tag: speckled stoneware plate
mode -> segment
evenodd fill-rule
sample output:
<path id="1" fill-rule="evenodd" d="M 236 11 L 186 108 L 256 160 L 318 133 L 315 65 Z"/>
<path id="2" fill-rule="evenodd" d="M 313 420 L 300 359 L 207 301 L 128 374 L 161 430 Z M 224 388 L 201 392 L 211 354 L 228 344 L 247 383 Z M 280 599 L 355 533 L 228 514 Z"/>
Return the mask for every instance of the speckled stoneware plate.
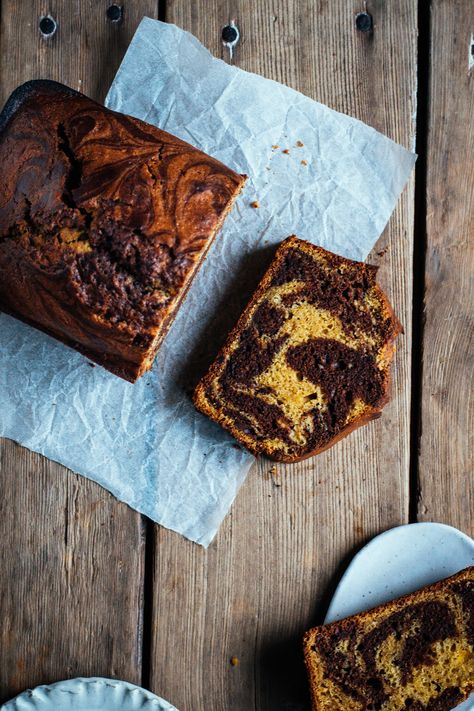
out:
<path id="1" fill-rule="evenodd" d="M 127 682 L 101 678 L 79 678 L 60 682 L 26 691 L 0 707 L 0 711 L 178 711 L 175 707 L 148 691 Z"/>
<path id="2" fill-rule="evenodd" d="M 372 539 L 354 558 L 344 574 L 332 599 L 324 623 L 329 623 L 368 609 L 419 589 L 454 574 L 463 568 L 474 565 L 474 541 L 469 537 L 455 528 L 443 524 L 433 523 L 416 523 L 393 528 Z M 456 707 L 456 711 L 474 711 L 474 693 L 469 700 Z"/>

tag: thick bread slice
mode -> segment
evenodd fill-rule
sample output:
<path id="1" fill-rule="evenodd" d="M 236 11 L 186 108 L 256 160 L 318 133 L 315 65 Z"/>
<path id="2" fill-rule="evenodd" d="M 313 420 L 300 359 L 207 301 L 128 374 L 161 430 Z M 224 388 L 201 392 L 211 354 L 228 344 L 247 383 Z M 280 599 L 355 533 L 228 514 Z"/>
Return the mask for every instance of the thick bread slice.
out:
<path id="1" fill-rule="evenodd" d="M 210 369 L 195 390 L 194 401 L 197 408 L 231 432 L 246 448 L 256 455 L 264 454 L 275 460 L 289 462 L 305 458 L 324 450 L 359 426 L 378 416 L 389 397 L 390 367 L 394 350 L 394 339 L 402 329 L 386 297 L 375 281 L 377 267 L 346 259 L 291 235 L 282 243 L 255 293 Z"/>
<path id="2" fill-rule="evenodd" d="M 328 625 L 312 628 L 304 636 L 304 655 L 308 672 L 314 711 L 449 711 L 466 699 L 474 689 L 474 567 L 470 567 L 447 579 L 381 606 Z"/>

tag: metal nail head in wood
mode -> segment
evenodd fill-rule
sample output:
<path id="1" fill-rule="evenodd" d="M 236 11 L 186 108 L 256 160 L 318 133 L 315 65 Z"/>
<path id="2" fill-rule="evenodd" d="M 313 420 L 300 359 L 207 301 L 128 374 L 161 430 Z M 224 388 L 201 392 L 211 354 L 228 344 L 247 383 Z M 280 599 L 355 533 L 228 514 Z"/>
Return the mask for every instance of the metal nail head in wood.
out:
<path id="1" fill-rule="evenodd" d="M 231 61 L 233 57 L 233 51 L 238 42 L 240 38 L 240 33 L 238 28 L 233 19 L 229 24 L 223 27 L 221 35 L 224 46 L 228 48 Z"/>
<path id="2" fill-rule="evenodd" d="M 373 28 L 373 20 L 372 15 L 365 11 L 356 15 L 355 22 L 356 28 L 361 32 L 365 33 L 370 32 Z"/>
<path id="3" fill-rule="evenodd" d="M 107 9 L 106 14 L 108 19 L 113 23 L 118 23 L 122 21 L 123 17 L 123 7 L 116 4 L 111 4 Z"/>
<path id="4" fill-rule="evenodd" d="M 50 38 L 56 33 L 57 29 L 57 23 L 55 19 L 49 15 L 40 18 L 39 24 L 39 28 L 41 35 L 45 38 Z"/>

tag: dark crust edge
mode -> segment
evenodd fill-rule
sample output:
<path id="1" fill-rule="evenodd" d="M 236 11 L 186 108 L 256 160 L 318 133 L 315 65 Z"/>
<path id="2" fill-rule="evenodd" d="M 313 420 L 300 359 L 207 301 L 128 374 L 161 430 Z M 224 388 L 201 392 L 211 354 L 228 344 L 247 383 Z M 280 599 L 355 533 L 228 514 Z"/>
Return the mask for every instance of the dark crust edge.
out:
<path id="1" fill-rule="evenodd" d="M 178 311 L 206 257 L 209 250 L 247 180 L 247 175 L 238 173 L 211 156 L 213 161 L 220 164 L 240 178 L 239 184 L 226 208 L 222 213 L 221 218 L 193 270 L 172 311 L 168 313 L 163 321 L 159 340 L 151 363 L 146 367 L 145 354 L 140 363 L 135 363 L 96 351 L 83 346 L 75 340 L 44 327 L 33 320 L 19 315 L 14 311 L 5 309 L 3 305 L 0 310 L 25 323 L 43 332 L 78 352 L 98 365 L 129 382 L 133 383 L 146 372 L 150 370 L 159 347 L 167 334 L 176 316 Z M 106 111 L 113 113 L 119 113 L 91 99 L 84 94 L 56 81 L 51 80 L 35 79 L 26 82 L 17 87 L 7 100 L 0 114 L 0 140 L 17 112 L 25 101 L 38 94 L 44 95 L 46 93 L 84 97 L 96 104 Z M 139 119 L 135 119 L 179 141 L 182 141 L 161 129 Z M 201 149 L 191 146 L 197 151 L 202 153 Z M 104 338 L 104 344 L 108 341 Z"/>
<path id="2" fill-rule="evenodd" d="M 313 244 L 292 234 L 280 243 L 270 264 L 260 281 L 254 293 L 244 309 L 236 324 L 229 334 L 224 345 L 216 356 L 208 371 L 196 386 L 193 396 L 193 403 L 198 410 L 223 427 L 228 431 L 249 451 L 256 457 L 264 456 L 273 461 L 285 463 L 296 463 L 312 457 L 325 451 L 360 427 L 382 416 L 382 410 L 391 398 L 391 373 L 389 367 L 385 385 L 385 393 L 377 408 L 373 408 L 346 426 L 326 444 L 297 457 L 271 455 L 262 452 L 243 441 L 237 428 L 223 423 L 221 417 L 217 416 L 214 409 L 209 405 L 206 394 L 206 390 L 219 372 L 219 366 L 217 362 L 220 356 L 226 356 L 231 345 L 245 326 L 248 312 L 268 288 L 276 269 L 287 250 L 292 247 L 298 248 L 302 244 L 315 248 Z M 394 335 L 386 345 L 392 345 L 396 337 L 403 332 L 403 328 L 383 290 L 379 287 L 380 292 L 389 313 L 394 323 Z M 343 257 L 345 261 L 362 266 L 368 266 L 365 263 Z M 329 254 L 333 254 L 323 248 L 318 247 Z"/>
<path id="3" fill-rule="evenodd" d="M 317 662 L 319 662 L 319 657 L 314 658 L 315 654 L 311 646 L 318 632 L 323 631 L 337 625 L 345 628 L 354 621 L 361 622 L 368 618 L 372 618 L 381 612 L 390 611 L 390 613 L 395 612 L 403 608 L 406 603 L 415 603 L 426 594 L 442 590 L 448 585 L 459 580 L 467 580 L 474 579 L 474 566 L 469 566 L 452 575 L 437 582 L 370 609 L 335 622 L 314 627 L 304 633 L 303 638 L 303 654 L 309 682 L 313 711 L 323 711 L 318 702 L 317 691 L 318 679 L 316 673 Z M 462 700 L 466 700 L 474 689 L 474 678 Z"/>
<path id="4" fill-rule="evenodd" d="M 36 330 L 44 333 L 66 346 L 79 353 L 95 364 L 100 366 L 127 381 L 134 384 L 141 374 L 141 365 L 137 363 L 132 368 L 132 362 L 114 356 L 108 355 L 105 351 L 102 358 L 100 353 L 87 348 L 78 342 L 43 326 L 34 321 L 6 308 L 2 304 L 0 311 L 32 327 Z"/>
<path id="5" fill-rule="evenodd" d="M 68 94 L 74 96 L 86 96 L 79 92 L 61 83 L 50 80 L 38 79 L 34 79 L 26 82 L 17 87 L 8 98 L 0 114 L 0 134 L 4 132 L 10 121 L 15 115 L 25 101 L 36 94 L 53 93 L 60 94 L 58 93 Z"/>
<path id="6" fill-rule="evenodd" d="M 64 84 L 52 80 L 34 79 L 23 83 L 15 89 L 7 100 L 0 114 L 0 138 L 10 122 L 25 101 L 31 97 L 40 94 L 61 94 L 78 97 L 83 97 L 105 111 L 120 116 L 125 116 L 150 128 L 157 133 L 171 138 L 173 142 L 189 146 L 194 150 L 214 162 L 241 179 L 240 188 L 248 180 L 248 175 L 239 173 L 208 153 L 162 128 L 126 113 L 117 111 Z"/>

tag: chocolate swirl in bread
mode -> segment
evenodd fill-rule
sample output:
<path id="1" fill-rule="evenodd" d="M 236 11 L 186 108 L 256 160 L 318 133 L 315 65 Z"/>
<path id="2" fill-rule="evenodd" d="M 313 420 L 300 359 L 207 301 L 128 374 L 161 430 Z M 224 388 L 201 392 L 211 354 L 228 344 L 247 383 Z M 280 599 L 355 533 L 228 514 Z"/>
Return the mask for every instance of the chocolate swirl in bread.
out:
<path id="1" fill-rule="evenodd" d="M 345 711 L 349 708 L 358 711 L 449 711 L 466 698 L 474 688 L 474 642 L 471 623 L 474 588 L 474 568 L 468 568 L 451 578 L 369 611 L 325 626 L 313 628 L 305 636 L 304 647 L 313 700 L 313 708 L 318 711 Z"/>
<path id="2" fill-rule="evenodd" d="M 203 412 L 224 426 L 253 453 L 267 455 L 276 460 L 293 461 L 322 451 L 355 427 L 378 415 L 388 398 L 390 365 L 393 352 L 393 342 L 401 328 L 385 296 L 375 282 L 376 268 L 342 258 L 294 237 L 290 237 L 282 243 L 268 271 L 214 364 L 195 390 L 195 405 Z"/>
<path id="3" fill-rule="evenodd" d="M 199 265 L 246 178 L 171 135 L 131 117 L 116 113 L 59 84 L 42 81 L 25 84 L 12 95 L 0 118 L 0 159 L 6 168 L 0 178 L 0 308 L 52 334 L 123 377 L 133 381 L 152 365 L 153 358 Z"/>

